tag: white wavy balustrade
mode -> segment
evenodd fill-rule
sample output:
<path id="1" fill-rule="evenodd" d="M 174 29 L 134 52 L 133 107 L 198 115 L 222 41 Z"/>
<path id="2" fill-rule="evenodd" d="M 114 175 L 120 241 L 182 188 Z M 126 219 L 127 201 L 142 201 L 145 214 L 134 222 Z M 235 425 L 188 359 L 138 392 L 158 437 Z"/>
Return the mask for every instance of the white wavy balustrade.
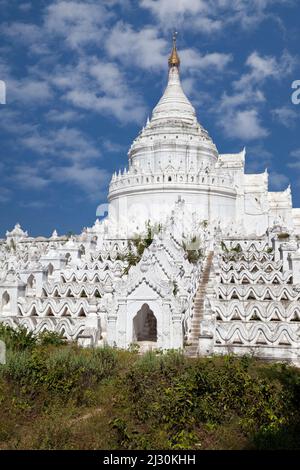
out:
<path id="1" fill-rule="evenodd" d="M 219 254 L 219 259 L 223 261 L 225 264 L 232 263 L 233 268 L 243 262 L 248 263 L 256 261 L 260 262 L 273 262 L 274 258 L 274 254 L 271 254 L 263 251 L 261 252 L 250 251 L 248 252 L 236 252 L 232 252 L 224 253 Z"/>
<path id="2" fill-rule="evenodd" d="M 220 272 L 221 283 L 225 284 L 227 283 L 246 284 L 255 284 L 259 283 L 274 284 L 292 283 L 292 271 L 279 272 L 276 270 L 269 272 L 265 272 L 261 270 L 257 271 L 240 270 L 239 272 L 236 271 Z"/>
<path id="3" fill-rule="evenodd" d="M 106 262 L 101 265 L 97 263 L 94 267 L 86 268 L 86 265 L 81 269 L 76 271 L 71 269 L 65 270 L 62 276 L 65 282 L 70 282 L 74 279 L 74 282 L 86 282 L 84 281 L 93 282 L 97 282 L 94 280 L 98 278 L 98 282 L 104 282 L 107 276 L 111 277 L 115 276 L 119 277 L 122 273 L 127 265 L 127 263 L 123 263 L 119 262 L 118 263 L 110 262 Z"/>
<path id="4" fill-rule="evenodd" d="M 261 345 L 278 346 L 288 346 L 299 347 L 300 343 L 300 324 L 287 324 L 283 322 L 274 324 L 270 323 L 242 323 L 238 324 L 234 323 L 221 323 L 217 322 L 216 327 L 215 345 L 226 345 L 230 344 L 235 345 L 243 345 L 248 347 Z"/>
<path id="5" fill-rule="evenodd" d="M 266 239 L 256 240 L 258 239 L 253 240 L 253 239 L 248 240 L 242 239 L 233 239 L 229 240 L 225 238 L 222 242 L 223 246 L 224 246 L 229 250 L 233 250 L 238 248 L 238 247 L 242 250 L 244 255 L 251 254 L 251 250 L 252 251 L 256 254 L 265 254 L 266 251 L 269 247 L 268 242 Z"/>
<path id="6" fill-rule="evenodd" d="M 268 260 L 264 262 L 259 262 L 258 260 L 252 261 L 246 261 L 243 260 L 235 262 L 233 261 L 226 262 L 222 261 L 217 265 L 221 271 L 225 273 L 232 271 L 238 272 L 242 271 L 253 272 L 259 271 L 266 272 L 279 271 L 283 268 L 283 264 L 282 260 L 274 261 Z"/>
<path id="7" fill-rule="evenodd" d="M 20 316 L 27 317 L 33 316 L 46 317 L 52 316 L 57 317 L 68 316 L 77 317 L 84 316 L 88 316 L 89 308 L 89 302 L 85 299 L 66 298 L 62 299 L 40 299 L 38 298 L 33 300 L 25 302 L 18 302 L 18 312 Z"/>
<path id="8" fill-rule="evenodd" d="M 226 322 L 234 320 L 249 321 L 255 321 L 256 320 L 264 322 L 269 321 L 300 321 L 300 303 L 297 301 L 293 301 L 286 305 L 281 302 L 275 301 L 270 302 L 270 301 L 261 302 L 255 301 L 243 302 L 237 301 L 221 302 L 216 300 L 212 302 L 212 308 L 216 315 L 217 319 Z"/>
<path id="9" fill-rule="evenodd" d="M 259 301 L 268 300 L 287 300 L 292 301 L 300 299 L 300 293 L 296 290 L 290 285 L 276 285 L 272 284 L 268 285 L 255 284 L 249 285 L 230 285 L 220 284 L 217 288 L 217 294 L 219 299 L 227 300 L 236 299 L 244 301 L 245 300 L 261 300 Z"/>
<path id="10" fill-rule="evenodd" d="M 52 284 L 48 283 L 44 285 L 43 290 L 44 288 L 45 297 L 71 297 L 80 298 L 85 296 L 90 298 L 91 297 L 97 297 L 105 295 L 105 287 L 106 283 L 90 284 L 87 283 L 79 284 L 75 282 L 70 282 L 68 283 L 54 283 Z"/>
<path id="11" fill-rule="evenodd" d="M 61 334 L 68 340 L 76 341 L 86 328 L 86 324 L 85 320 L 80 318 L 76 319 L 64 318 L 45 318 L 31 317 L 25 318 L 7 317 L 5 318 L 1 318 L 1 322 L 5 324 L 14 328 L 20 325 L 25 327 L 29 330 L 37 334 L 41 333 L 45 331 L 51 331 L 56 332 Z"/>

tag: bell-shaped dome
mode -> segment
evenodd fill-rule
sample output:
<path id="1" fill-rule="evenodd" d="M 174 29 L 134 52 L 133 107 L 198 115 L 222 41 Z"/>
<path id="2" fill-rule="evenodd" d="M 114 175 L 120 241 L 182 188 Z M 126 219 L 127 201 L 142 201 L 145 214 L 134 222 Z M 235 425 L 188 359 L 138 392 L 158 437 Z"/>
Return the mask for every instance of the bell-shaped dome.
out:
<path id="1" fill-rule="evenodd" d="M 153 110 L 151 118 L 143 128 L 132 144 L 128 153 L 130 164 L 135 164 L 135 168 L 146 168 L 151 167 L 153 171 L 162 168 L 168 167 L 170 158 L 172 161 L 172 166 L 189 168 L 191 159 L 196 158 L 195 166 L 199 169 L 204 165 L 214 165 L 218 157 L 218 152 L 216 147 L 205 128 L 198 122 L 195 109 L 183 91 L 179 74 L 180 60 L 176 47 L 176 35 L 173 39 L 173 48 L 168 61 L 169 66 L 168 83 L 163 95 Z"/>

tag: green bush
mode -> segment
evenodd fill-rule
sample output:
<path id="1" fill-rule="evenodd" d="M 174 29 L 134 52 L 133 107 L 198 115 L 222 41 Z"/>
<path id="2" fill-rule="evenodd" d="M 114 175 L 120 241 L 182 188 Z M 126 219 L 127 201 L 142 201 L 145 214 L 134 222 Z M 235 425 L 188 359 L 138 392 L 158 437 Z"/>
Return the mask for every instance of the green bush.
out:
<path id="1" fill-rule="evenodd" d="M 141 356 L 135 352 L 123 351 L 107 348 L 84 349 L 74 345 L 37 344 L 23 350 L 8 348 L 7 363 L 0 368 L 0 419 L 3 424 L 0 434 L 0 448 L 20 447 L 31 448 L 94 448 L 131 449 L 209 449 L 213 448 L 282 449 L 300 449 L 300 371 L 288 365 L 267 363 L 248 356 L 239 358 L 234 356 L 190 359 L 177 351 L 147 353 Z M 32 433 L 30 438 L 25 437 L 30 430 L 27 423 L 31 423 Z"/>
<path id="2" fill-rule="evenodd" d="M 52 345 L 58 346 L 63 345 L 67 343 L 62 334 L 60 333 L 55 332 L 51 331 L 44 331 L 38 335 L 38 340 L 39 344 L 43 346 Z"/>
<path id="3" fill-rule="evenodd" d="M 11 349 L 21 351 L 28 349 L 32 349 L 36 345 L 37 341 L 37 337 L 32 332 L 27 330 L 24 326 L 18 326 L 17 328 L 13 328 L 7 325 L 0 324 L 0 337 L 6 344 L 7 349 Z"/>
<path id="4" fill-rule="evenodd" d="M 264 375 L 254 375 L 251 369 L 255 366 L 259 371 L 259 364 L 249 357 L 239 358 L 228 356 L 223 358 L 203 359 L 188 362 L 182 355 L 173 353 L 162 356 L 156 356 L 152 353 L 144 356 L 133 367 L 126 377 L 126 382 L 134 402 L 133 413 L 140 422 L 152 422 L 153 426 L 162 427 L 167 433 L 170 448 L 180 448 L 193 446 L 197 439 L 196 430 L 205 425 L 214 427 L 223 425 L 237 419 L 242 433 L 255 445 L 272 435 L 278 437 L 284 428 L 291 421 L 291 392 L 286 390 L 281 382 L 274 377 L 271 381 Z M 293 369 L 288 369 L 293 378 L 295 373 Z M 296 386 L 298 399 L 299 389 L 299 381 Z"/>
<path id="5" fill-rule="evenodd" d="M 68 397 L 73 394 L 79 401 L 83 395 L 84 390 L 109 377 L 115 372 L 116 366 L 116 353 L 111 349 L 106 348 L 100 349 L 81 349 L 77 347 L 54 347 L 53 349 L 45 348 L 37 348 L 31 351 L 8 351 L 6 364 L 1 369 L 1 374 L 13 383 L 25 391 L 35 390 L 36 393 L 45 391 L 53 393 L 63 398 Z"/>

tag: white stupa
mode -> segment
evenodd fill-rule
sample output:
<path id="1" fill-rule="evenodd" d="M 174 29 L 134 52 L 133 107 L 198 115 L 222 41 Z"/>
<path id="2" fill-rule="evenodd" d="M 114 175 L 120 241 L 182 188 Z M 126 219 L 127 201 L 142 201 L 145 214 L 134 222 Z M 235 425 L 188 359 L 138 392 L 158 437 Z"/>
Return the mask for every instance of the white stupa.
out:
<path id="1" fill-rule="evenodd" d="M 190 355 L 234 352 L 238 354 L 253 352 L 262 357 L 285 359 L 299 363 L 300 279 L 300 210 L 292 208 L 291 187 L 281 192 L 268 192 L 268 171 L 261 174 L 245 174 L 245 149 L 237 154 L 220 154 L 208 133 L 198 121 L 195 110 L 183 91 L 180 80 L 180 62 L 174 36 L 166 89 L 143 129 L 130 147 L 128 168 L 112 177 L 108 193 L 109 209 L 107 218 L 71 237 L 57 236 L 32 238 L 17 225 L 0 243 L 0 321 L 12 326 L 23 325 L 37 333 L 46 330 L 56 331 L 85 346 L 107 344 L 125 349 L 136 342 L 142 350 L 182 348 Z"/>

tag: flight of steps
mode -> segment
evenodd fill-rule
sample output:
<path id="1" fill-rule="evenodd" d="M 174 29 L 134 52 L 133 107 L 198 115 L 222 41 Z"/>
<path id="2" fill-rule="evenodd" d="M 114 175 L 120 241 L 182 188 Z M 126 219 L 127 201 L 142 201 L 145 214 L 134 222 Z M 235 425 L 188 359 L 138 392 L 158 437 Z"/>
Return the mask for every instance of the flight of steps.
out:
<path id="1" fill-rule="evenodd" d="M 186 355 L 190 357 L 197 357 L 200 332 L 200 323 L 202 319 L 203 315 L 204 302 L 207 286 L 209 281 L 213 258 L 214 253 L 212 251 L 207 254 L 205 267 L 203 271 L 201 281 L 198 288 L 195 296 L 194 305 L 194 314 L 191 323 L 191 330 L 189 334 L 188 341 L 188 346 L 186 346 L 185 351 Z"/>

